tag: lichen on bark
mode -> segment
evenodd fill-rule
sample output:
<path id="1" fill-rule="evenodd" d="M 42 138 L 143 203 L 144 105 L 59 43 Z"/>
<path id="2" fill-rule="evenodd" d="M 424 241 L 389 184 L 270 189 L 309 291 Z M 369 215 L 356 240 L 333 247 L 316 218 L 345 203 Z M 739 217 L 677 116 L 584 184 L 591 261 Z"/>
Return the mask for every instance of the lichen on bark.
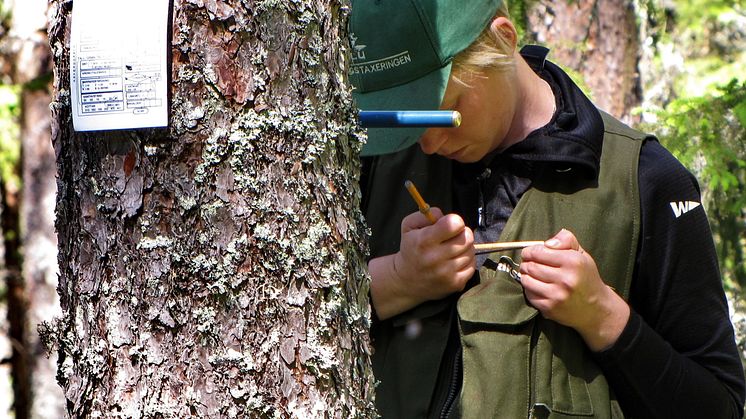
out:
<path id="1" fill-rule="evenodd" d="M 61 295 L 65 317 L 59 327 L 61 375 L 71 416 L 96 416 L 102 412 L 115 417 L 244 417 L 373 417 L 373 386 L 367 334 L 369 314 L 365 251 L 366 229 L 359 209 L 358 156 L 361 138 L 346 76 L 346 21 L 349 5 L 343 1 L 253 1 L 175 0 L 173 6 L 171 109 L 169 129 L 87 133 L 72 132 L 67 80 L 69 3 L 55 1 L 50 37 L 57 64 L 54 138 L 59 171 L 58 228 L 60 235 Z"/>

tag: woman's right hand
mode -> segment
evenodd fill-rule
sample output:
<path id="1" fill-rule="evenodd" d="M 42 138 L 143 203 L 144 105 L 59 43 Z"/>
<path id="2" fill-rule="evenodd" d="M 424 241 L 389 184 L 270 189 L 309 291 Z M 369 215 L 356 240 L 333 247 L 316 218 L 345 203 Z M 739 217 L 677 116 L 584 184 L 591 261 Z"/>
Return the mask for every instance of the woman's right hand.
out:
<path id="1" fill-rule="evenodd" d="M 436 224 L 431 224 L 424 215 L 418 212 L 409 215 L 402 220 L 400 249 L 397 253 L 373 259 L 369 263 L 369 271 L 371 275 L 371 296 L 375 311 L 381 320 L 406 311 L 426 301 L 441 299 L 453 293 L 463 290 L 475 270 L 474 240 L 472 230 L 466 226 L 462 218 L 454 213 L 444 216 L 438 208 L 431 209 L 437 220 Z"/>

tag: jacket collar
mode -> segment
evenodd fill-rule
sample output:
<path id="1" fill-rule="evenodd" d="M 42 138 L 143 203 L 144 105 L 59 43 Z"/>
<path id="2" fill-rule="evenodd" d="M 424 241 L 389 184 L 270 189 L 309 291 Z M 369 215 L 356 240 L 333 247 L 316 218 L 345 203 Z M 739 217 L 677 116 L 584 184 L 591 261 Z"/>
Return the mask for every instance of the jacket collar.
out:
<path id="1" fill-rule="evenodd" d="M 598 176 L 604 131 L 603 121 L 597 108 L 563 70 L 551 62 L 530 57 L 530 61 L 537 74 L 549 83 L 555 95 L 557 110 L 548 124 L 532 132 L 523 140 L 495 155 L 488 155 L 481 163 L 482 167 L 497 164 L 517 164 L 516 169 L 523 171 L 530 177 L 548 169 L 561 171 L 574 170 L 584 177 L 594 179 Z M 538 61 L 542 65 L 534 65 Z"/>

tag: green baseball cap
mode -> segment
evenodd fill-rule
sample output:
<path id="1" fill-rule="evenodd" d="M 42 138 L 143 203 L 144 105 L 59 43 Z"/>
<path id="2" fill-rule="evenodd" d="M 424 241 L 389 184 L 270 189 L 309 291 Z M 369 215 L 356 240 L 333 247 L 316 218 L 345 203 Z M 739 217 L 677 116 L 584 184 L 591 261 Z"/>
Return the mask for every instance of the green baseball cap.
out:
<path id="1" fill-rule="evenodd" d="M 351 53 L 350 80 L 354 87 L 353 95 L 359 108 L 363 110 L 435 110 L 439 108 L 449 79 L 453 57 L 471 44 L 486 27 L 502 4 L 501 0 L 352 0 L 352 11 L 349 29 L 352 49 Z M 370 128 L 368 132 L 368 140 L 362 151 L 362 156 L 385 154 L 401 150 L 417 142 L 426 128 Z"/>

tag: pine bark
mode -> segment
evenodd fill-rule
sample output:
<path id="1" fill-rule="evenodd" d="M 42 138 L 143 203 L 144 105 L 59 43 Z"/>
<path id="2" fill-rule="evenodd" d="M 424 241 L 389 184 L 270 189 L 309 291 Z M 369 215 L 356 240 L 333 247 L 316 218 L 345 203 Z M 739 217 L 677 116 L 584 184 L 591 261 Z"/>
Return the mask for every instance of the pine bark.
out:
<path id="1" fill-rule="evenodd" d="M 54 332 L 59 344 L 59 375 L 71 417 L 366 417 L 374 415 L 368 335 L 369 313 L 365 254 L 366 231 L 359 207 L 358 187 L 360 138 L 346 77 L 346 22 L 349 4 L 344 1 L 173 0 L 170 128 L 83 133 L 73 131 L 69 93 L 69 37 L 71 1 L 54 0 L 49 35 L 55 62 L 55 92 L 52 131 L 58 170 L 57 228 L 59 236 L 60 294 L 64 316 Z"/>
<path id="2" fill-rule="evenodd" d="M 592 99 L 597 106 L 628 123 L 639 122 L 639 117 L 633 114 L 634 108 L 640 105 L 642 98 L 640 78 L 638 70 L 640 48 L 639 33 L 633 1 L 603 0 L 538 0 L 527 11 L 528 19 L 527 35 L 530 40 L 548 46 L 551 50 L 549 59 L 578 73 L 589 90 Z"/>

